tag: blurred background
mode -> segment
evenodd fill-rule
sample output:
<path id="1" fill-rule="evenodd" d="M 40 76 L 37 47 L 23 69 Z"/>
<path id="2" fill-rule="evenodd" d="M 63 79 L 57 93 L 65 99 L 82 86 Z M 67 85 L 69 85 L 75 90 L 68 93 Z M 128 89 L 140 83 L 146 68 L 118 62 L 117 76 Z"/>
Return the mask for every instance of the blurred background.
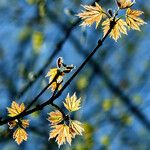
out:
<path id="1" fill-rule="evenodd" d="M 150 27 L 149 23 L 150 13 L 150 0 L 143 1 L 136 0 L 135 8 L 144 11 L 143 19 L 148 23 L 141 28 L 141 32 L 129 31 L 127 36 L 122 35 L 118 42 L 108 38 L 100 49 L 73 81 L 70 85 L 56 101 L 57 104 L 64 109 L 63 102 L 68 92 L 72 95 L 75 91 L 78 97 L 82 97 L 82 107 L 78 112 L 74 113 L 74 118 L 84 123 L 85 133 L 82 137 L 79 136 L 74 139 L 71 147 L 67 144 L 61 147 L 62 150 L 149 150 L 150 144 L 150 129 L 147 129 L 147 124 L 145 120 L 150 120 L 150 49 L 149 51 L 150 43 L 149 39 L 150 35 Z M 94 1 L 86 0 L 9 0 L 0 0 L 0 117 L 7 117 L 7 111 L 6 107 L 10 106 L 14 99 L 18 103 L 24 102 L 26 106 L 47 84 L 49 80 L 44 77 L 50 68 L 56 67 L 56 59 L 61 56 L 66 64 L 73 64 L 78 68 L 85 58 L 96 45 L 98 40 L 102 35 L 102 26 L 95 30 L 95 26 L 83 28 L 79 26 L 80 20 L 74 15 L 82 11 L 81 4 L 90 4 Z M 28 141 L 22 143 L 19 147 L 12 138 L 13 131 L 8 129 L 7 125 L 0 126 L 0 150 L 54 150 L 59 149 L 54 139 L 48 141 L 50 128 L 48 120 L 47 122 L 48 113 L 54 109 L 48 105 L 44 110 L 32 114 L 26 118 L 30 119 L 30 126 L 27 130 L 28 134 Z M 114 1 L 107 1 L 102 0 L 99 2 L 105 9 L 116 8 Z M 51 95 L 51 91 L 47 90 L 39 99 L 38 104 L 47 100 Z M 72 75 L 74 71 L 65 76 L 64 83 Z M 139 118 L 138 111 L 144 115 Z M 136 110 L 131 107 L 137 108 L 138 112 Z"/>

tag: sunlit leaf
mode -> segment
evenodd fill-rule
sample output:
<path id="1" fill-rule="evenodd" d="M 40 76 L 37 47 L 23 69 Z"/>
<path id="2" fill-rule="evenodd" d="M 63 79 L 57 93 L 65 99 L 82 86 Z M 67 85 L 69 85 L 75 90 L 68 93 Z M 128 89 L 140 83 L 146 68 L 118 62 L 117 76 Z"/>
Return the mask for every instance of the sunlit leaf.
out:
<path id="1" fill-rule="evenodd" d="M 7 107 L 8 112 L 8 116 L 13 117 L 19 114 L 25 110 L 25 105 L 23 103 L 20 105 L 18 104 L 14 101 L 13 100 L 11 107 Z"/>
<path id="2" fill-rule="evenodd" d="M 75 135 L 82 135 L 82 134 L 84 131 L 83 124 L 80 122 L 76 120 L 70 120 L 70 131 L 72 135 L 72 137 L 75 137 Z"/>
<path id="3" fill-rule="evenodd" d="M 126 9 L 130 7 L 134 4 L 135 4 L 135 0 L 117 0 L 117 4 L 120 9 Z"/>
<path id="4" fill-rule="evenodd" d="M 58 73 L 59 72 L 58 68 L 52 68 L 54 69 L 49 69 L 51 70 L 47 73 L 46 77 L 49 77 L 49 83 L 51 83 L 54 79 Z M 49 89 L 50 87 L 52 91 L 56 91 L 55 90 L 57 87 L 58 83 L 60 83 L 63 79 L 63 75 L 65 74 L 62 73 L 60 74 L 59 74 L 57 78 L 49 87 Z M 58 90 L 60 90 L 62 86 L 61 83 L 58 88 Z"/>
<path id="5" fill-rule="evenodd" d="M 28 134 L 26 132 L 23 128 L 18 127 L 14 133 L 13 132 L 13 137 L 19 146 L 22 142 L 23 142 L 23 140 L 27 141 Z"/>
<path id="6" fill-rule="evenodd" d="M 83 8 L 86 10 L 84 11 L 83 12 L 78 14 L 77 16 L 79 16 L 83 21 L 84 22 L 80 25 L 85 26 L 91 26 L 95 21 L 96 23 L 96 28 L 97 28 L 103 17 L 104 18 L 106 17 L 106 13 L 101 6 L 97 3 L 95 3 L 95 6 L 85 5 L 83 5 Z"/>
<path id="7" fill-rule="evenodd" d="M 66 108 L 67 109 L 70 111 L 76 111 L 80 109 L 81 99 L 80 97 L 78 100 L 75 92 L 70 98 L 69 92 L 65 100 L 64 105 Z"/>
<path id="8" fill-rule="evenodd" d="M 52 122 L 51 123 L 51 125 L 55 125 L 59 123 L 63 120 L 63 116 L 61 112 L 57 110 L 49 113 L 48 121 Z"/>
<path id="9" fill-rule="evenodd" d="M 117 39 L 121 37 L 121 33 L 126 34 L 127 36 L 127 31 L 126 26 L 127 26 L 126 22 L 122 19 L 116 18 L 115 20 L 116 24 L 115 25 L 111 31 L 110 33 L 110 37 L 112 37 L 116 42 L 117 40 Z M 104 37 L 106 35 L 109 30 L 111 26 L 111 22 L 113 18 L 109 19 L 106 19 L 102 24 L 103 27 L 104 25 L 103 29 Z"/>
<path id="10" fill-rule="evenodd" d="M 59 147 L 63 144 L 65 144 L 67 142 L 71 145 L 72 138 L 70 133 L 69 128 L 68 126 L 64 124 L 62 124 L 58 125 L 52 126 L 53 129 L 51 131 L 49 137 L 49 139 L 57 137 L 56 138 L 56 142 L 58 143 Z"/>
<path id="11" fill-rule="evenodd" d="M 8 122 L 9 129 L 12 129 L 17 125 L 18 121 L 16 118 L 15 120 L 11 121 Z"/>
<path id="12" fill-rule="evenodd" d="M 29 125 L 29 120 L 20 120 L 22 124 L 22 126 L 24 129 L 28 127 Z"/>
<path id="13" fill-rule="evenodd" d="M 131 10 L 129 7 L 126 12 L 126 22 L 129 27 L 130 28 L 134 30 L 139 30 L 140 32 L 140 28 L 139 27 L 144 24 L 146 24 L 143 19 L 139 18 L 139 16 L 143 14 L 143 11 L 135 10 Z"/>

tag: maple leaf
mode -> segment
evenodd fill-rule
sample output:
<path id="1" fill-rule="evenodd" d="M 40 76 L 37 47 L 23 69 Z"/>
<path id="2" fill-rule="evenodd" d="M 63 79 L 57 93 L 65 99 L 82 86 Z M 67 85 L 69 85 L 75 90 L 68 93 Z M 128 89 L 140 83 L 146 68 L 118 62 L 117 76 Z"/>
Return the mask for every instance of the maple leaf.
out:
<path id="1" fill-rule="evenodd" d="M 20 124 L 21 127 L 25 128 L 24 129 L 28 127 L 29 125 L 29 120 L 20 120 L 18 121 L 18 119 L 15 119 L 15 120 L 8 122 L 9 129 L 12 129 L 19 124 Z M 19 122 L 20 121 L 20 123 Z"/>
<path id="2" fill-rule="evenodd" d="M 53 126 L 52 125 L 53 131 L 52 129 L 49 135 L 49 139 L 57 137 L 56 138 L 56 142 L 58 143 L 59 147 L 63 144 L 67 143 L 66 142 L 66 141 L 71 145 L 72 138 L 70 132 L 69 127 L 65 124 L 61 124 Z"/>
<path id="3" fill-rule="evenodd" d="M 56 62 L 57 66 L 57 68 L 50 69 L 46 76 L 47 77 L 49 77 L 49 83 L 51 83 L 49 87 L 49 89 L 50 87 L 52 91 L 55 91 L 56 89 L 57 87 L 59 91 L 62 87 L 62 84 L 61 84 L 63 81 L 63 76 L 67 73 L 69 73 L 75 68 L 73 64 L 69 65 L 64 64 L 63 59 L 62 57 L 59 57 Z"/>
<path id="4" fill-rule="evenodd" d="M 134 4 L 135 4 L 135 0 L 117 0 L 117 4 L 120 9 L 126 9 L 130 7 Z"/>
<path id="5" fill-rule="evenodd" d="M 13 134 L 13 137 L 19 146 L 23 141 L 23 140 L 27 141 L 27 137 L 28 135 L 24 129 L 19 127 L 18 127 Z"/>
<path id="6" fill-rule="evenodd" d="M 29 120 L 17 119 L 14 120 L 9 122 L 8 123 L 9 129 L 13 129 L 14 127 L 19 126 L 15 131 L 13 134 L 13 138 L 14 138 L 18 145 L 22 143 L 23 140 L 25 140 L 26 142 L 27 138 L 27 134 L 25 130 L 23 130 L 29 126 Z M 25 105 L 23 103 L 19 105 L 20 104 L 17 104 L 14 100 L 11 105 L 11 107 L 7 107 L 8 112 L 8 116 L 13 117 L 19 114 L 25 110 Z"/>
<path id="7" fill-rule="evenodd" d="M 126 28 L 127 24 L 126 23 L 123 19 L 117 18 L 116 17 L 115 22 L 116 23 L 110 33 L 110 37 L 112 37 L 116 42 L 118 38 L 121 37 L 121 33 L 126 34 L 127 34 L 127 29 Z M 103 27 L 104 25 L 103 29 L 104 37 L 106 35 L 109 30 L 111 25 L 110 24 L 113 19 L 114 18 L 109 18 L 111 19 L 106 19 L 102 24 Z"/>
<path id="8" fill-rule="evenodd" d="M 29 125 L 29 120 L 20 120 L 21 121 L 21 125 L 25 130 Z"/>
<path id="9" fill-rule="evenodd" d="M 21 105 L 17 104 L 14 100 L 11 105 L 11 107 L 7 107 L 8 112 L 8 116 L 13 117 L 21 113 L 25 110 L 25 106 L 24 103 L 20 104 Z M 15 120 L 8 122 L 9 128 L 11 129 L 15 127 L 15 126 L 19 124 L 19 122 L 21 122 L 21 126 L 24 128 L 28 127 L 29 125 L 29 120 L 21 120 L 15 119 Z"/>
<path id="10" fill-rule="evenodd" d="M 135 10 L 131 10 L 129 7 L 126 12 L 126 22 L 129 27 L 130 28 L 134 30 L 139 30 L 140 32 L 140 28 L 139 27 L 144 24 L 146 24 L 143 19 L 142 19 L 138 17 L 144 13 L 143 11 Z"/>
<path id="11" fill-rule="evenodd" d="M 61 112 L 57 110 L 49 113 L 48 121 L 52 122 L 51 123 L 51 125 L 55 125 L 59 123 L 63 120 L 63 116 Z"/>
<path id="12" fill-rule="evenodd" d="M 64 105 L 66 108 L 67 109 L 71 112 L 74 111 L 76 111 L 80 109 L 81 99 L 82 98 L 77 99 L 76 94 L 75 92 L 70 98 L 69 94 L 69 92 L 65 100 Z"/>
<path id="13" fill-rule="evenodd" d="M 54 69 L 49 69 L 51 70 L 47 73 L 46 77 L 51 77 L 53 79 L 56 75 L 58 72 L 58 68 L 52 68 Z"/>
<path id="14" fill-rule="evenodd" d="M 103 9 L 98 3 L 95 3 L 95 6 L 85 5 L 81 6 L 86 10 L 81 13 L 77 14 L 77 16 L 81 18 L 83 21 L 84 22 L 80 25 L 85 26 L 91 26 L 95 21 L 96 23 L 96 28 L 97 28 L 103 17 L 104 18 L 105 18 L 107 14 Z"/>
<path id="15" fill-rule="evenodd" d="M 57 89 L 58 83 L 56 82 L 54 82 L 48 87 L 51 88 L 52 91 L 55 91 L 56 87 Z M 61 83 L 58 88 L 59 91 L 62 87 Z"/>
<path id="16" fill-rule="evenodd" d="M 16 118 L 15 120 L 8 122 L 9 129 L 12 129 L 17 125 L 18 121 Z"/>
<path id="17" fill-rule="evenodd" d="M 8 116 L 13 117 L 19 114 L 25 110 L 25 105 L 22 103 L 21 105 L 17 104 L 14 100 L 11 105 L 11 107 L 7 107 L 8 112 Z"/>
<path id="18" fill-rule="evenodd" d="M 82 132 L 84 132 L 84 129 L 82 123 L 76 120 L 70 120 L 70 125 L 69 123 L 70 128 L 70 132 L 73 138 L 74 137 L 76 136 L 74 135 L 82 135 Z"/>
<path id="19" fill-rule="evenodd" d="M 49 83 L 53 82 L 52 81 L 54 82 L 48 87 L 51 88 L 52 92 L 53 90 L 54 92 L 57 87 L 59 82 L 60 83 L 62 82 L 64 73 L 60 73 L 59 71 L 58 68 L 52 68 L 54 69 L 49 69 L 51 70 L 47 73 L 46 77 L 49 77 Z M 53 81 L 54 79 L 58 73 L 59 72 L 59 74 L 56 80 L 55 81 Z M 60 90 L 62 86 L 61 84 L 60 84 L 58 88 Z"/>

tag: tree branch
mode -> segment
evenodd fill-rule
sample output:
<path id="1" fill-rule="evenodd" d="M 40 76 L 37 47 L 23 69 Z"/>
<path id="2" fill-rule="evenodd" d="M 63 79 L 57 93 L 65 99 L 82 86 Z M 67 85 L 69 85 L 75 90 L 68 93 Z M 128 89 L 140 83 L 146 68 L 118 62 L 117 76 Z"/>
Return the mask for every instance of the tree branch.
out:
<path id="1" fill-rule="evenodd" d="M 55 49 L 54 49 L 52 54 L 49 57 L 46 62 L 40 70 L 35 74 L 34 75 L 34 80 L 30 80 L 21 90 L 18 94 L 17 93 L 16 99 L 18 99 L 24 95 L 28 90 L 38 79 L 44 72 L 46 68 L 50 65 L 53 59 L 61 50 L 63 46 L 69 37 L 73 29 L 79 24 L 81 20 L 79 19 L 78 19 L 69 27 L 68 27 L 64 24 L 63 24 L 58 20 L 56 20 L 57 16 L 54 13 L 50 12 L 47 8 L 47 13 L 48 17 L 53 15 L 54 19 L 55 17 L 55 22 L 58 22 L 59 26 L 60 24 L 61 26 L 65 32 L 65 34 L 63 38 L 56 44 Z M 101 0 L 95 0 L 92 4 L 93 6 L 95 2 L 99 2 Z"/>
<path id="2" fill-rule="evenodd" d="M 88 62 L 97 51 L 102 45 L 105 40 L 113 28 L 115 24 L 115 21 L 114 20 L 112 21 L 111 22 L 110 28 L 106 34 L 102 39 L 98 40 L 98 44 L 97 45 L 87 57 L 84 61 L 76 71 L 68 80 L 61 89 L 60 91 L 59 91 L 48 100 L 40 105 L 39 105 L 32 109 L 27 111 L 23 112 L 20 114 L 14 117 L 10 117 L 4 120 L 2 120 L 0 121 L 0 125 L 2 125 L 8 123 L 10 121 L 21 118 L 30 114 L 36 111 L 42 110 L 44 107 L 48 105 L 53 103 L 62 93 L 69 85 L 72 81 L 83 68 Z"/>
<path id="3" fill-rule="evenodd" d="M 45 86 L 43 90 L 34 98 L 24 111 L 26 111 L 30 109 L 31 107 L 38 99 L 49 87 L 55 80 L 56 82 L 57 77 L 58 79 L 59 73 L 57 73 L 51 82 Z M 55 91 L 54 92 L 55 94 Z"/>
<path id="4" fill-rule="evenodd" d="M 101 66 L 97 63 L 96 62 L 94 59 L 91 59 L 89 62 L 89 63 L 92 67 L 96 74 L 101 76 L 104 80 L 107 86 L 110 90 L 112 92 L 117 95 L 120 99 L 127 107 L 134 116 L 138 118 L 145 127 L 150 130 L 150 122 L 142 112 L 133 104 L 131 99 L 119 88 L 120 87 L 116 85 L 103 70 Z M 79 54 L 85 57 L 87 57 L 88 54 L 87 54 L 86 50 L 82 50 L 82 48 L 80 48 L 79 43 L 76 38 L 73 37 L 70 39 L 74 41 L 72 42 L 76 44 L 75 45 L 79 51 Z"/>

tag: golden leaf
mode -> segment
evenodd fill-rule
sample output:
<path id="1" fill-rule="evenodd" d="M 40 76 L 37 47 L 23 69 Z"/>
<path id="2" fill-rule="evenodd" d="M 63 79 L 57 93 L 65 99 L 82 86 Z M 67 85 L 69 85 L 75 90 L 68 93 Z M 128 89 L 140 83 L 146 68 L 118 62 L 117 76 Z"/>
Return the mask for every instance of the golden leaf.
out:
<path id="1" fill-rule="evenodd" d="M 70 127 L 70 130 L 72 137 L 75 137 L 75 135 L 82 135 L 82 132 L 84 132 L 84 129 L 82 123 L 76 120 L 70 120 L 70 125 L 69 123 Z"/>
<path id="2" fill-rule="evenodd" d="M 17 125 L 18 121 L 16 118 L 15 120 L 8 122 L 9 129 L 12 129 Z"/>
<path id="3" fill-rule="evenodd" d="M 25 130 L 29 125 L 29 120 L 21 120 L 22 126 Z"/>
<path id="4" fill-rule="evenodd" d="M 70 98 L 69 94 L 69 92 L 65 100 L 64 105 L 66 108 L 67 109 L 70 111 L 76 111 L 80 109 L 81 99 L 82 98 L 77 99 L 76 94 L 75 92 Z"/>
<path id="5" fill-rule="evenodd" d="M 57 110 L 57 111 L 50 112 L 49 114 L 48 121 L 52 122 L 51 123 L 51 125 L 55 125 L 59 123 L 63 120 L 63 116 L 61 112 Z"/>
<path id="6" fill-rule="evenodd" d="M 107 14 L 98 3 L 95 3 L 95 6 L 85 5 L 81 6 L 86 10 L 84 11 L 83 12 L 78 14 L 77 16 L 79 16 L 83 21 L 84 22 L 80 25 L 85 26 L 91 26 L 95 21 L 96 23 L 96 28 L 97 28 L 102 19 L 102 18 L 106 17 L 106 13 Z"/>
<path id="7" fill-rule="evenodd" d="M 50 86 L 49 89 L 50 87 L 52 91 L 55 91 L 56 87 L 57 89 L 58 83 L 57 82 L 53 82 Z M 61 83 L 58 88 L 59 91 L 62 87 Z"/>
<path id="8" fill-rule="evenodd" d="M 143 11 L 135 10 L 131 10 L 129 7 L 126 12 L 126 22 L 129 27 L 130 28 L 134 30 L 139 30 L 140 31 L 139 25 L 140 26 L 144 24 L 146 24 L 143 19 L 142 19 L 138 17 L 144 13 Z"/>
<path id="9" fill-rule="evenodd" d="M 58 125 L 52 126 L 53 130 L 50 132 L 49 139 L 57 137 L 56 138 L 56 142 L 58 143 L 59 147 L 63 144 L 67 143 L 65 142 L 67 141 L 71 146 L 71 142 L 72 140 L 69 128 L 66 124 L 62 124 Z"/>
<path id="10" fill-rule="evenodd" d="M 52 68 L 54 69 L 49 69 L 51 70 L 47 73 L 46 77 L 50 77 L 49 76 L 53 79 L 56 75 L 58 71 L 58 68 Z"/>
<path id="11" fill-rule="evenodd" d="M 14 133 L 13 132 L 13 137 L 17 143 L 18 145 L 22 143 L 23 141 L 23 140 L 27 141 L 27 137 L 28 135 L 24 129 L 19 127 L 18 127 Z"/>
<path id="12" fill-rule="evenodd" d="M 120 9 L 126 9 L 130 7 L 134 4 L 135 4 L 135 0 L 117 0 L 117 4 Z"/>
<path id="13" fill-rule="evenodd" d="M 20 125 L 18 119 L 15 119 L 15 120 L 8 122 L 9 129 L 12 129 L 19 124 L 19 125 L 25 129 L 26 128 L 29 126 L 29 120 L 20 120 L 21 124 Z"/>
<path id="14" fill-rule="evenodd" d="M 115 21 L 116 23 L 114 27 L 113 28 L 110 33 L 110 37 L 112 37 L 116 42 L 118 38 L 121 37 L 121 33 L 126 34 L 127 34 L 127 31 L 126 26 L 127 26 L 126 22 L 122 19 L 116 18 Z M 103 27 L 104 25 L 103 29 L 104 37 L 106 35 L 110 28 L 110 24 L 113 18 L 109 18 L 111 19 L 106 19 L 102 24 Z"/>
<path id="15" fill-rule="evenodd" d="M 59 71 L 58 68 L 52 68 L 54 69 L 49 69 L 51 70 L 47 73 L 46 77 L 49 77 L 49 83 L 51 83 L 54 79 L 58 72 Z M 57 81 L 55 81 L 48 87 L 51 88 L 52 91 L 56 91 L 54 90 L 58 87 L 57 86 L 59 82 L 60 84 L 63 79 L 63 75 L 65 74 L 61 73 L 60 76 L 59 74 L 56 80 Z M 62 86 L 61 83 L 58 88 L 60 90 Z"/>
<path id="16" fill-rule="evenodd" d="M 19 114 L 25 110 L 25 107 L 23 103 L 20 105 L 18 104 L 14 101 L 13 100 L 11 107 L 7 107 L 8 112 L 8 116 L 13 117 Z"/>

